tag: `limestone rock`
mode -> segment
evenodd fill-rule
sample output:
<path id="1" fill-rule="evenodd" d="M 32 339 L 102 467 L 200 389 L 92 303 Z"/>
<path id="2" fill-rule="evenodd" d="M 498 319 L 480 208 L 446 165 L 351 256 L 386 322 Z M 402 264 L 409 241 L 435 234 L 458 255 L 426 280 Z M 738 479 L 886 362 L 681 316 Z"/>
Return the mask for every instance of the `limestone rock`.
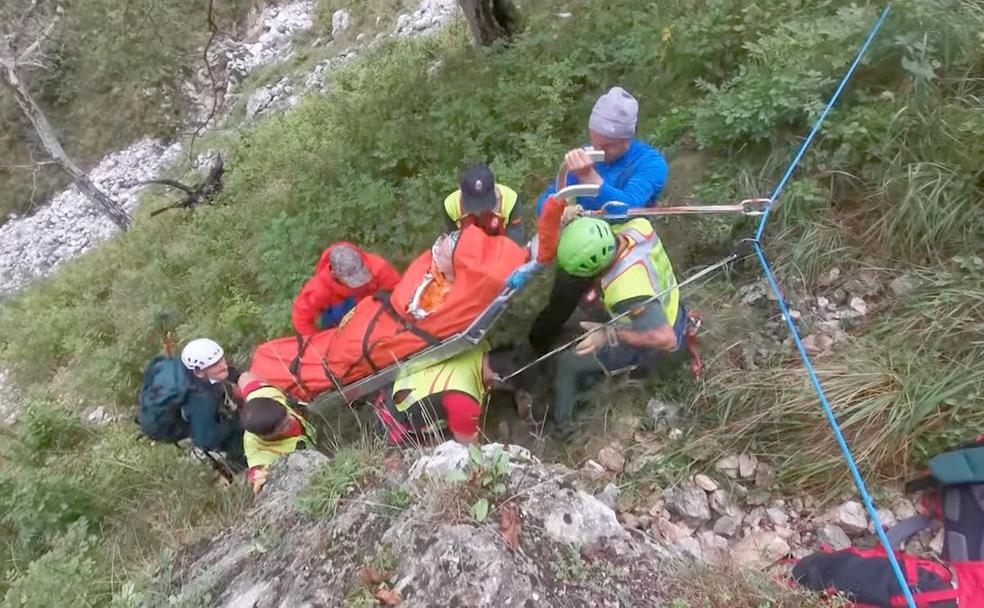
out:
<path id="1" fill-rule="evenodd" d="M 733 501 L 728 493 L 724 489 L 719 489 L 711 494 L 709 500 L 710 506 L 714 513 L 721 515 L 726 515 L 739 520 L 743 515 L 741 508 Z"/>
<path id="2" fill-rule="evenodd" d="M 823 521 L 836 524 L 849 535 L 861 534 L 867 530 L 868 524 L 868 520 L 863 506 L 859 503 L 855 501 L 848 501 L 828 511 L 823 517 Z"/>
<path id="3" fill-rule="evenodd" d="M 678 404 L 668 403 L 652 397 L 648 402 L 646 408 L 649 423 L 655 428 L 665 427 L 670 428 L 674 428 L 678 427 L 680 407 Z"/>
<path id="4" fill-rule="evenodd" d="M 735 537 L 741 522 L 737 519 L 728 515 L 725 515 L 718 518 L 714 523 L 712 529 L 715 534 L 721 535 L 727 537 Z"/>
<path id="5" fill-rule="evenodd" d="M 915 289 L 915 282 L 911 276 L 905 275 L 901 275 L 892 280 L 889 284 L 889 288 L 895 296 L 900 297 L 905 295 Z"/>
<path id="6" fill-rule="evenodd" d="M 727 539 L 711 531 L 703 531 L 697 535 L 702 555 L 705 560 L 711 562 L 719 562 L 728 559 L 729 555 L 729 545 Z"/>
<path id="7" fill-rule="evenodd" d="M 432 452 L 422 457 L 411 467 L 409 475 L 414 480 L 424 477 L 445 479 L 450 472 L 464 469 L 469 459 L 469 452 L 467 447 L 454 441 L 447 441 L 434 448 Z M 525 448 L 517 445 L 485 444 L 480 448 L 484 457 L 489 460 L 499 451 L 508 454 L 510 459 L 509 466 L 511 472 L 521 463 L 533 462 L 533 458 Z"/>
<path id="8" fill-rule="evenodd" d="M 849 305 L 855 312 L 862 316 L 866 315 L 868 310 L 867 304 L 863 298 L 856 296 L 851 298 Z"/>
<path id="9" fill-rule="evenodd" d="M 775 527 L 784 527 L 788 525 L 789 521 L 789 516 L 781 509 L 771 507 L 766 509 L 766 517 Z"/>
<path id="10" fill-rule="evenodd" d="M 702 474 L 695 475 L 693 480 L 696 485 L 706 492 L 713 492 L 719 488 L 718 484 L 714 480 L 707 476 Z"/>
<path id="11" fill-rule="evenodd" d="M 331 33 L 333 37 L 335 37 L 347 30 L 349 26 L 350 18 L 349 12 L 343 9 L 339 9 L 332 14 L 331 27 Z"/>
<path id="12" fill-rule="evenodd" d="M 700 488 L 691 482 L 680 484 L 680 487 L 668 490 L 664 494 L 667 509 L 672 512 L 693 522 L 705 522 L 711 519 L 711 513 L 707 494 Z"/>
<path id="13" fill-rule="evenodd" d="M 693 534 L 693 530 L 684 524 L 680 523 L 674 523 L 667 519 L 662 517 L 655 520 L 655 527 L 663 538 L 668 542 L 672 544 L 676 544 L 684 538 L 691 536 Z"/>
<path id="14" fill-rule="evenodd" d="M 610 509 L 615 510 L 619 496 L 619 488 L 613 483 L 608 483 L 600 493 L 596 497 L 601 503 L 609 507 Z"/>
<path id="15" fill-rule="evenodd" d="M 598 481 L 605 478 L 607 476 L 607 472 L 603 466 L 595 461 L 588 459 L 582 466 L 582 472 L 586 474 L 588 478 L 594 481 Z"/>
<path id="16" fill-rule="evenodd" d="M 835 550 L 843 549 L 851 546 L 851 540 L 843 530 L 835 524 L 828 523 L 820 526 L 816 531 L 818 543 L 830 545 Z"/>
<path id="17" fill-rule="evenodd" d="M 738 461 L 739 467 L 739 476 L 743 479 L 748 479 L 754 477 L 758 463 L 757 459 L 754 455 L 746 454 L 741 454 Z"/>
<path id="18" fill-rule="evenodd" d="M 171 566 L 161 570 L 161 584 L 171 591 L 173 605 L 198 604 L 204 596 L 214 608 L 242 608 L 246 606 L 343 606 L 364 562 L 386 563 L 385 573 L 403 606 L 449 605 L 516 608 L 532 605 L 550 605 L 557 596 L 573 606 L 607 606 L 613 594 L 623 594 L 645 605 L 660 605 L 658 581 L 662 562 L 672 556 L 666 548 L 640 534 L 629 534 L 615 519 L 614 513 L 595 499 L 570 488 L 563 479 L 570 471 L 554 470 L 532 460 L 521 464 L 509 477 L 509 486 L 522 521 L 519 531 L 520 552 L 509 547 L 500 531 L 498 517 L 484 523 L 449 520 L 443 510 L 457 494 L 450 483 L 422 476 L 412 481 L 403 467 L 386 475 L 409 490 L 411 501 L 401 512 L 381 512 L 377 507 L 389 489 L 370 483 L 353 491 L 359 493 L 341 501 L 333 517 L 311 517 L 297 510 L 299 492 L 306 488 L 310 475 L 329 462 L 328 457 L 309 449 L 279 460 L 271 469 L 269 481 L 257 497 L 255 509 L 237 525 L 179 552 Z M 564 560 L 574 560 L 591 575 L 592 585 L 558 579 L 554 566 Z M 693 551 L 694 538 L 683 549 Z M 422 456 L 434 463 L 433 453 Z M 572 544 L 581 548 L 572 556 Z"/>
<path id="19" fill-rule="evenodd" d="M 598 462 L 607 469 L 616 473 L 623 471 L 625 464 L 625 458 L 619 447 L 613 444 L 602 448 L 598 454 Z"/>
<path id="20" fill-rule="evenodd" d="M 737 478 L 739 473 L 739 457 L 736 455 L 730 455 L 718 460 L 715 464 L 715 469 L 732 478 Z"/>
<path id="21" fill-rule="evenodd" d="M 732 549 L 732 558 L 738 565 L 751 568 L 763 569 L 771 565 L 788 554 L 790 550 L 789 544 L 774 531 L 755 531 L 750 533 Z"/>

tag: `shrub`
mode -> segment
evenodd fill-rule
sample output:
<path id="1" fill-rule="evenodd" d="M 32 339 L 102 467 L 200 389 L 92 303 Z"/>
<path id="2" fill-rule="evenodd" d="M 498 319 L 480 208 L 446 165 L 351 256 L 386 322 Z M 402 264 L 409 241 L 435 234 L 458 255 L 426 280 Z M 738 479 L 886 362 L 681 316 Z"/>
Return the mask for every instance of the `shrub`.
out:
<path id="1" fill-rule="evenodd" d="M 25 570 L 14 577 L 1 605 L 5 608 L 47 608 L 52 606 L 107 605 L 111 598 L 111 580 L 107 577 L 106 556 L 102 550 L 99 537 L 91 532 L 90 525 L 83 519 L 69 526 L 63 535 L 59 536 L 45 554 L 29 564 Z"/>

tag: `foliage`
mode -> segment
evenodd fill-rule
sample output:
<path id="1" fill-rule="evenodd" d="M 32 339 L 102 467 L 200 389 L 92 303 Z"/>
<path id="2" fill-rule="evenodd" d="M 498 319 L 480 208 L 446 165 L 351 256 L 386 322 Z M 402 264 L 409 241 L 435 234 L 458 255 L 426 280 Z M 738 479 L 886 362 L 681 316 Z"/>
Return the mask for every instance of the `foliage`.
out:
<path id="1" fill-rule="evenodd" d="M 900 477 L 931 455 L 973 437 L 984 424 L 984 416 L 975 405 L 984 393 L 984 377 L 973 370 L 984 353 L 984 345 L 979 341 L 984 315 L 984 275 L 971 264 L 967 269 L 956 268 L 947 273 L 923 271 L 912 276 L 919 286 L 894 304 L 861 339 L 816 363 L 817 373 L 862 471 L 888 478 Z M 842 459 L 803 368 L 796 366 L 779 366 L 750 373 L 737 367 L 720 369 L 702 388 L 696 405 L 718 431 L 694 442 L 719 451 L 738 439 L 777 459 L 781 482 L 816 489 L 845 484 Z"/>
<path id="2" fill-rule="evenodd" d="M 56 540 L 49 551 L 29 564 L 26 570 L 16 575 L 7 591 L 2 604 L 3 608 L 46 608 L 51 606 L 106 605 L 111 598 L 111 582 L 106 578 L 105 565 L 107 558 L 101 546 L 99 537 L 91 532 L 89 524 L 83 519 L 70 526 L 65 534 Z"/>
<path id="3" fill-rule="evenodd" d="M 465 471 L 453 471 L 449 476 L 449 480 L 458 482 L 465 481 L 479 492 L 471 504 L 469 510 L 471 517 L 477 522 L 481 523 L 488 517 L 492 501 L 503 496 L 507 490 L 506 483 L 510 471 L 509 454 L 497 448 L 488 459 L 476 444 L 470 444 L 468 448 L 469 458 Z"/>

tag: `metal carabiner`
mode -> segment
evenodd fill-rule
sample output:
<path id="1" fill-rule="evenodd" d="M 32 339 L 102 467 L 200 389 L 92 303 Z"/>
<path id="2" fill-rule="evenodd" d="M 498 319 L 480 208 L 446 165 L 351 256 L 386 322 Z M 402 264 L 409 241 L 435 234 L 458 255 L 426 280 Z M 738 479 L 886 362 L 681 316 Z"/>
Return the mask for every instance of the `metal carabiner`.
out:
<path id="1" fill-rule="evenodd" d="M 763 215 L 772 204 L 772 200 L 769 198 L 753 198 L 742 200 L 739 204 L 742 214 L 750 216 L 758 216 Z"/>

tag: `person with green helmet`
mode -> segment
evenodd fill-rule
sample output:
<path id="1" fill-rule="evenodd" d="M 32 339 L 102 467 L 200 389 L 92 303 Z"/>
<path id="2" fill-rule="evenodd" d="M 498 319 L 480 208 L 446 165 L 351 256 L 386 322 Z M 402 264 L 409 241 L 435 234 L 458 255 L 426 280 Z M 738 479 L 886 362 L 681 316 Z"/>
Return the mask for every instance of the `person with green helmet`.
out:
<path id="1" fill-rule="evenodd" d="M 600 219 L 582 217 L 572 221 L 561 231 L 556 260 L 560 269 L 573 277 L 593 280 L 607 314 L 611 317 L 629 313 L 614 323 L 580 322 L 587 332 L 574 348 L 560 354 L 553 383 L 554 398 L 550 416 L 558 432 L 565 433 L 573 429 L 573 416 L 578 392 L 594 379 L 608 373 L 631 367 L 651 370 L 670 355 L 675 356 L 685 348 L 686 315 L 672 267 L 662 243 L 649 222 L 640 218 L 612 226 Z"/>

